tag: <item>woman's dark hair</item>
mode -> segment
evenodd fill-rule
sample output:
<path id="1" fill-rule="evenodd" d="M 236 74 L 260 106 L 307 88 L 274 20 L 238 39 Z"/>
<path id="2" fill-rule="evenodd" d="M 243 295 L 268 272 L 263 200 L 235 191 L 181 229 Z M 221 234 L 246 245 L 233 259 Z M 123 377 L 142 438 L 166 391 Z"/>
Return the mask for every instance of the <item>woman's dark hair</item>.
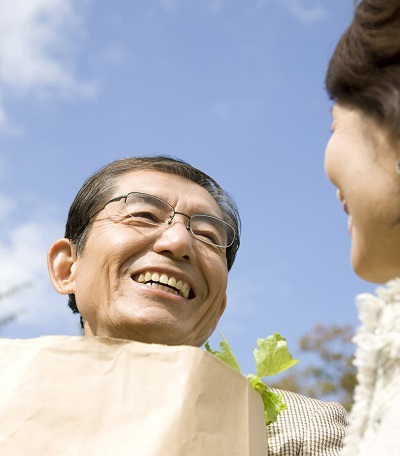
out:
<path id="1" fill-rule="evenodd" d="M 356 7 L 353 21 L 341 38 L 330 61 L 326 78 L 326 89 L 331 99 L 342 104 L 358 109 L 376 121 L 387 130 L 391 139 L 396 141 L 400 139 L 400 0 L 362 0 Z"/>
<path id="2" fill-rule="evenodd" d="M 222 212 L 223 219 L 236 230 L 236 238 L 233 244 L 225 250 L 228 270 L 232 267 L 240 242 L 240 218 L 237 206 L 229 194 L 222 189 L 216 181 L 203 172 L 193 167 L 182 160 L 167 156 L 140 156 L 120 159 L 105 166 L 91 176 L 86 180 L 76 196 L 70 208 L 66 225 L 65 236 L 74 244 L 77 255 L 82 254 L 90 228 L 90 220 L 93 214 L 100 209 L 109 199 L 113 197 L 118 178 L 122 175 L 137 170 L 155 170 L 180 176 L 197 184 L 207 190 L 217 203 Z M 74 313 L 79 313 L 74 294 L 70 294 L 68 304 Z"/>

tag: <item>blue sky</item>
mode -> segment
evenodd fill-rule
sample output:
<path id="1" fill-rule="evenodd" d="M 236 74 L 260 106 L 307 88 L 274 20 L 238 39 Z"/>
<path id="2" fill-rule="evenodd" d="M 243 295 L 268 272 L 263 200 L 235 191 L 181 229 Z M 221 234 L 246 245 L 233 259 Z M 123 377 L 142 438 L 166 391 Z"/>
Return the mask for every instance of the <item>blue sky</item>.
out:
<path id="1" fill-rule="evenodd" d="M 357 278 L 349 263 L 350 242 L 343 210 L 323 169 L 324 148 L 330 133 L 330 103 L 324 91 L 324 74 L 334 46 L 351 19 L 353 0 L 115 0 L 111 2 L 96 0 L 13 0 L 0 0 L 0 255 L 0 293 L 19 283 L 31 282 L 31 286 L 1 302 L 0 315 L 18 308 L 20 318 L 2 329 L 2 337 L 32 337 L 49 334 L 79 334 L 78 320 L 66 309 L 66 299 L 53 291 L 47 275 L 46 252 L 52 242 L 62 236 L 68 207 L 86 177 L 104 164 L 125 156 L 160 153 L 178 156 L 213 176 L 236 200 L 242 213 L 242 245 L 230 276 L 227 309 L 217 329 L 229 339 L 245 371 L 253 370 L 252 351 L 258 338 L 280 331 L 295 352 L 296 340 L 318 323 L 357 323 L 354 295 L 375 288 Z M 210 342 L 216 347 L 220 338 L 217 332 Z"/>

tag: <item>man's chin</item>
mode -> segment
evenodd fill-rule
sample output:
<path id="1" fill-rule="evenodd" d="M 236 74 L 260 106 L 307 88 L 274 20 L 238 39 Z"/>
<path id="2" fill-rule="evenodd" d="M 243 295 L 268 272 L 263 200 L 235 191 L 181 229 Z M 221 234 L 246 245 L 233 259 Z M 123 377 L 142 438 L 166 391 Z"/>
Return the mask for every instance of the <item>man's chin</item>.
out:
<path id="1" fill-rule="evenodd" d="M 169 323 L 165 323 L 144 322 L 140 325 L 136 320 L 134 325 L 130 322 L 126 322 L 111 329 L 94 331 L 85 329 L 85 335 L 90 336 L 111 338 L 135 341 L 143 343 L 169 345 L 180 345 L 201 346 L 208 338 L 196 334 L 193 328 L 188 329 L 183 327 L 180 329 L 176 322 Z"/>

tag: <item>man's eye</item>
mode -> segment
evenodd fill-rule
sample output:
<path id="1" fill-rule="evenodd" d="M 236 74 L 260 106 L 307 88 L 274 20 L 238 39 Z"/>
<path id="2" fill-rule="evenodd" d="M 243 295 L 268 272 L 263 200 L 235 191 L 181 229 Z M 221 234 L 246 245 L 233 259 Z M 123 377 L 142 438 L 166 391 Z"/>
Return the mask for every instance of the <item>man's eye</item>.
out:
<path id="1" fill-rule="evenodd" d="M 161 223 L 161 221 L 159 217 L 155 214 L 150 212 L 129 212 L 129 216 L 135 220 L 138 221 L 142 221 L 148 223 L 156 224 Z"/>
<path id="2" fill-rule="evenodd" d="M 215 233 L 196 230 L 194 233 L 196 237 L 208 243 L 211 243 L 215 245 L 220 245 L 220 241 L 218 237 Z"/>

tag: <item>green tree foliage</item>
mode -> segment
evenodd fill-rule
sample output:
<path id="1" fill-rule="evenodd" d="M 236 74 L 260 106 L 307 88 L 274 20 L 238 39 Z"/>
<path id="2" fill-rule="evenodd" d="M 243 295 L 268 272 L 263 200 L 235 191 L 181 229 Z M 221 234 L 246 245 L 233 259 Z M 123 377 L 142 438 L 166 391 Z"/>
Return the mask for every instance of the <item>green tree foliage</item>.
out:
<path id="1" fill-rule="evenodd" d="M 300 365 L 295 367 L 270 386 L 291 391 L 324 400 L 335 400 L 343 404 L 347 410 L 351 410 L 354 389 L 356 385 L 356 369 L 352 363 L 354 356 L 354 346 L 351 340 L 354 334 L 354 328 L 350 325 L 326 325 L 318 324 L 307 334 L 300 338 L 298 345 L 299 352 L 297 356 L 301 361 Z"/>

